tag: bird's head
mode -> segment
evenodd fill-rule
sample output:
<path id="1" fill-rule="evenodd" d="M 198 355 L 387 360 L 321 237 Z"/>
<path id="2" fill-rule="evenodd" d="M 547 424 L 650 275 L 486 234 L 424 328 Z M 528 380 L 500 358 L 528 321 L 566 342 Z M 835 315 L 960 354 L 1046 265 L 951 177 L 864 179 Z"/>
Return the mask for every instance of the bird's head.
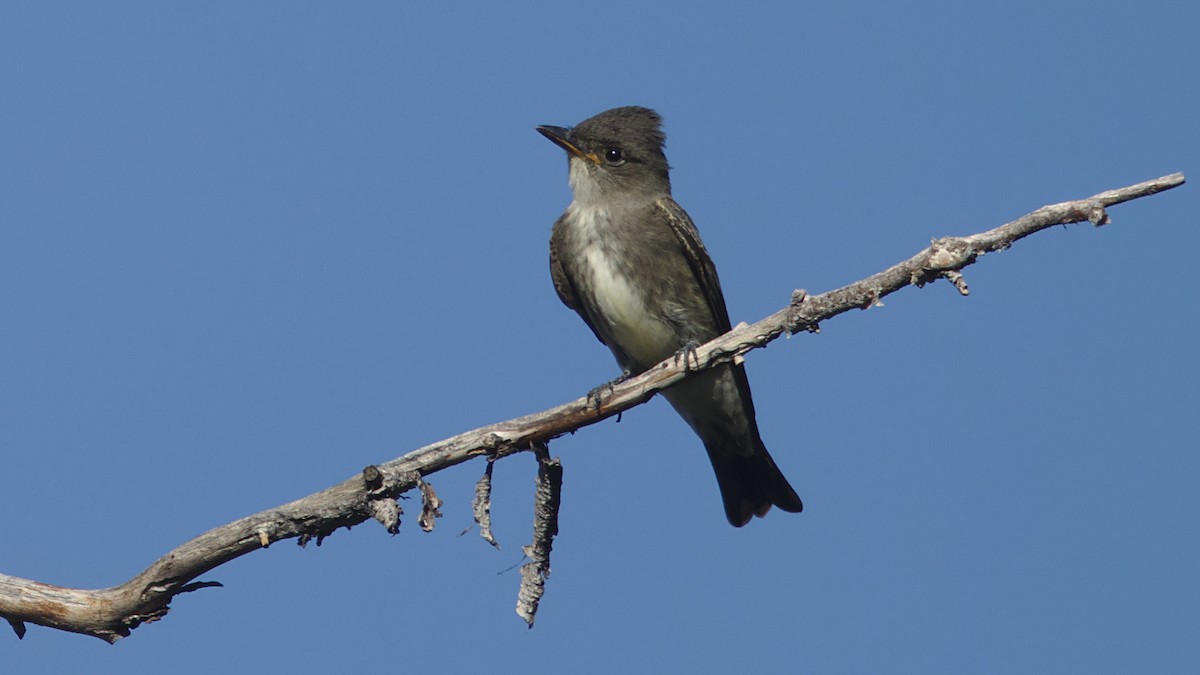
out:
<path id="1" fill-rule="evenodd" d="M 661 117 L 651 109 L 634 106 L 627 106 L 606 110 L 570 128 L 545 125 L 536 128 L 540 133 L 568 152 L 570 183 L 577 201 L 586 202 L 610 196 L 630 198 L 640 195 L 653 196 L 670 193 L 669 168 L 664 152 L 665 136 L 661 129 Z"/>

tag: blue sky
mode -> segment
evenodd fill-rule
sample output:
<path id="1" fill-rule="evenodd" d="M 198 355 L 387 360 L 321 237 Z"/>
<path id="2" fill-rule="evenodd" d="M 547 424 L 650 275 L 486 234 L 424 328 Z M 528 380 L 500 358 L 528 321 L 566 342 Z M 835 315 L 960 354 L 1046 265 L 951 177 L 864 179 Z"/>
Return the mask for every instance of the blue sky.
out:
<path id="1" fill-rule="evenodd" d="M 570 199 L 563 153 L 533 131 L 536 124 L 570 125 L 613 105 L 646 104 L 664 115 L 676 198 L 692 213 L 719 268 L 733 321 L 754 321 L 782 306 L 797 286 L 818 293 L 859 279 L 914 254 L 933 237 L 984 231 L 1041 206 L 1180 171 L 1200 179 L 1200 47 L 1195 3 L 845 3 L 530 4 L 519 9 L 484 3 L 11 3 L 0 8 L 0 506 L 6 513 L 0 572 L 68 586 L 102 587 L 123 582 L 165 551 L 213 526 L 300 497 L 430 441 L 570 400 L 617 373 L 609 353 L 554 295 L 546 263 L 549 228 Z M 496 466 L 493 510 L 499 553 L 469 533 L 471 488 L 484 465 L 472 462 L 432 477 L 446 514 L 429 535 L 409 515 L 396 538 L 368 524 L 304 550 L 285 542 L 206 574 L 226 586 L 177 598 L 170 615 L 115 646 L 34 626 L 23 641 L 0 636 L 5 672 L 318 672 L 378 669 L 609 672 L 1194 672 L 1197 662 L 1200 442 L 1193 262 L 1200 243 L 1195 185 L 1111 209 L 1113 225 L 1056 227 L 968 268 L 969 299 L 940 282 L 752 353 L 747 362 L 765 441 L 807 505 L 803 515 L 774 513 L 737 531 L 725 523 L 715 482 L 698 440 L 661 400 L 551 444 L 565 466 L 565 494 L 548 591 L 533 631 L 513 614 L 521 547 L 529 538 L 535 461 L 517 456 Z"/>

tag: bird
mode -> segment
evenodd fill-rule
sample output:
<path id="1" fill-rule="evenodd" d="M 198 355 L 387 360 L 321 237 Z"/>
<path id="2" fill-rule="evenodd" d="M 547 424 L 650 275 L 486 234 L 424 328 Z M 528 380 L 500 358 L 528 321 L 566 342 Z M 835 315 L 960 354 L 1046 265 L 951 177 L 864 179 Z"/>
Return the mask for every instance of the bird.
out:
<path id="1" fill-rule="evenodd" d="M 687 357 L 696 347 L 732 329 L 715 266 L 691 218 L 672 197 L 661 115 L 640 105 L 608 109 L 572 127 L 541 125 L 535 129 L 566 152 L 572 200 L 553 226 L 550 241 L 550 270 L 559 300 L 579 315 L 599 340 L 610 349 L 623 373 L 615 382 L 640 373 L 673 355 Z M 794 513 L 802 511 L 802 502 L 765 447 L 758 428 L 748 379 L 742 363 L 726 363 L 690 377 L 660 392 L 703 442 L 715 474 L 728 521 L 735 527 L 742 527 L 755 516 L 763 517 L 773 506 Z"/>

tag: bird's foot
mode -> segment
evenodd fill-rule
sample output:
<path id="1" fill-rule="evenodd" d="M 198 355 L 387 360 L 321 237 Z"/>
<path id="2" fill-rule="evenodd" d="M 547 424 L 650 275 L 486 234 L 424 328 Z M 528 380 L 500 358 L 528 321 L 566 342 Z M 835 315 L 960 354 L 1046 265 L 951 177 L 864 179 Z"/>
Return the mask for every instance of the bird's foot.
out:
<path id="1" fill-rule="evenodd" d="M 694 367 L 699 368 L 699 363 L 697 351 L 700 343 L 690 339 L 683 347 L 674 354 L 674 363 L 678 364 L 682 358 L 685 372 L 689 372 Z"/>
<path id="2" fill-rule="evenodd" d="M 596 410 L 600 410 L 606 389 L 608 395 L 611 395 L 615 386 L 620 384 L 629 379 L 632 374 L 630 370 L 626 369 L 616 378 L 606 383 L 600 385 L 590 390 L 587 395 L 587 401 L 589 405 L 593 405 Z"/>

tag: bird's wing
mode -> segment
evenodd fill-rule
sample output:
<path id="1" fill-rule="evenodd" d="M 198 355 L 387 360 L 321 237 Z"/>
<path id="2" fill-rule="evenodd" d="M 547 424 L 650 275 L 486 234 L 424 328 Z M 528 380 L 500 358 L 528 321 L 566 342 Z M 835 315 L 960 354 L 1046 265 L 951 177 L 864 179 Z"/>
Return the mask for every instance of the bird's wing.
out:
<path id="1" fill-rule="evenodd" d="M 550 267 L 553 284 L 560 300 L 568 307 L 578 313 L 597 338 L 603 344 L 607 344 L 596 328 L 592 320 L 589 316 L 585 304 L 581 302 L 575 287 L 572 274 L 565 267 L 562 259 L 558 253 L 564 230 L 562 223 L 567 214 L 563 214 L 556 222 L 553 228 L 550 243 Z"/>
<path id="2" fill-rule="evenodd" d="M 704 294 L 706 302 L 711 312 L 719 334 L 723 334 L 732 328 L 715 266 L 700 238 L 697 228 L 684 210 L 671 197 L 664 197 L 656 202 L 657 207 L 663 212 L 679 244 L 685 259 Z"/>

